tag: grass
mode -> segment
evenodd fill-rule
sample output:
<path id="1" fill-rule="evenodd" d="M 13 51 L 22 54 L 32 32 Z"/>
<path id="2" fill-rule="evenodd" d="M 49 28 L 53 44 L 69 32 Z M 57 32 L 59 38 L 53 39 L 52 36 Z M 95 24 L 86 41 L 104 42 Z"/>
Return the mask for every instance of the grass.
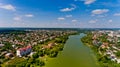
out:
<path id="1" fill-rule="evenodd" d="M 13 58 L 15 59 L 9 60 L 9 61 L 4 63 L 3 65 L 2 63 L 2 67 L 7 67 L 5 66 L 9 64 L 12 65 L 16 65 L 27 61 L 23 58 L 17 57 Z"/>

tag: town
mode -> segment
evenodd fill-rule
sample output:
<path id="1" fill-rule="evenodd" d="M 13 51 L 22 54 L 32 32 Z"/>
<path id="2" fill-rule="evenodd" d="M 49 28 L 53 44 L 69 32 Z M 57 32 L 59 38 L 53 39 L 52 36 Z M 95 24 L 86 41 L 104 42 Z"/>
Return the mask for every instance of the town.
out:
<path id="1" fill-rule="evenodd" d="M 38 58 L 46 56 L 52 57 L 56 57 L 58 53 L 58 51 L 62 51 L 64 46 L 64 44 L 66 41 L 69 35 L 76 34 L 77 32 L 78 31 L 66 30 L 27 30 L 23 31 L 14 31 L 7 33 L 1 33 L 0 36 L 0 66 L 5 67 L 6 67 L 8 66 L 4 66 L 7 65 L 9 66 L 7 67 L 11 67 L 15 66 L 16 67 L 18 63 L 18 67 L 23 67 L 21 66 L 27 67 L 31 66 L 32 65 L 34 67 L 38 65 L 39 66 L 45 65 L 43 64 L 45 63 L 41 61 L 45 61 Z M 28 61 L 32 59 L 32 61 L 30 63 L 26 62 L 26 58 Z M 25 62 L 28 63 L 27 66 L 24 65 L 26 65 Z M 24 64 L 22 64 L 23 60 L 24 62 Z M 36 59 L 37 57 L 37 61 Z M 32 62 L 33 61 L 35 62 Z M 21 65 L 20 64 L 21 62 Z"/>
<path id="2" fill-rule="evenodd" d="M 81 39 L 82 42 L 86 45 L 87 45 L 92 49 L 94 49 L 92 50 L 96 53 L 97 59 L 98 61 L 101 66 L 102 67 L 119 67 L 120 63 L 120 30 L 98 30 L 96 31 L 97 30 L 88 32 L 86 36 Z"/>

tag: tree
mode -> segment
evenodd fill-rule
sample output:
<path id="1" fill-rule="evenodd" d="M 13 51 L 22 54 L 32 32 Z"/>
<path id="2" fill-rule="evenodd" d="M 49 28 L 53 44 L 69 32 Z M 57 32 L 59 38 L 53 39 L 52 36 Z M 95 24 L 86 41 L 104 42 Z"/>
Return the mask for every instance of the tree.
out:
<path id="1" fill-rule="evenodd" d="M 116 52 L 118 53 L 115 53 L 117 57 L 120 57 L 120 51 Z"/>
<path id="2" fill-rule="evenodd" d="M 35 62 L 35 58 L 29 58 L 28 63 L 33 64 Z"/>
<path id="3" fill-rule="evenodd" d="M 39 57 L 38 52 L 32 55 L 33 58 L 38 58 Z"/>
<path id="4" fill-rule="evenodd" d="M 45 64 L 45 62 L 41 60 L 36 59 L 38 60 L 35 61 L 35 65 L 38 66 L 44 66 Z"/>
<path id="5" fill-rule="evenodd" d="M 58 53 L 58 51 L 54 51 L 52 49 L 49 56 L 52 57 L 56 57 Z"/>
<path id="6" fill-rule="evenodd" d="M 25 67 L 30 67 L 30 63 L 27 63 Z"/>

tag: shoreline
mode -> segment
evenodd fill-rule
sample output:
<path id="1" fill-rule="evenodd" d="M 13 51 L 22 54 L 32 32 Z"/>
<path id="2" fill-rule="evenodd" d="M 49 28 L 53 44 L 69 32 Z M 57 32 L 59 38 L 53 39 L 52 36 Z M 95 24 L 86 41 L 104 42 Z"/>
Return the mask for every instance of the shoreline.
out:
<path id="1" fill-rule="evenodd" d="M 120 65 L 120 64 L 115 63 L 117 62 L 112 61 L 102 53 L 102 55 L 100 49 L 98 48 L 101 48 L 92 44 L 92 38 L 91 40 L 92 36 L 90 33 L 87 33 L 87 36 L 83 37 L 81 40 L 84 45 L 88 47 L 94 52 L 97 62 L 98 63 L 100 67 L 119 67 Z"/>
<path id="2" fill-rule="evenodd" d="M 63 42 L 63 48 L 62 48 L 63 50 L 62 50 L 58 52 L 57 56 L 52 58 L 48 56 L 46 56 L 46 59 L 45 64 L 46 64 L 51 60 L 52 60 L 56 59 L 59 54 L 63 52 L 61 51 L 65 50 L 64 49 L 65 44 L 67 40 L 68 40 L 71 35 L 76 35 L 80 33 L 77 33 L 73 34 L 67 35 L 67 39 L 66 39 L 64 44 Z M 46 67 L 46 65 L 42 66 L 45 67 Z"/>
<path id="3" fill-rule="evenodd" d="M 92 53 L 92 57 L 93 57 L 95 61 L 97 66 L 100 67 L 100 63 L 98 61 L 97 54 L 92 47 L 93 46 L 87 45 L 87 44 L 82 42 L 83 44 L 84 45 L 90 49 L 93 54 Z"/>
<path id="4" fill-rule="evenodd" d="M 62 50 L 63 52 L 64 45 L 65 43 L 57 43 L 63 45 L 63 47 L 61 51 L 60 49 L 55 57 L 51 57 L 47 55 L 46 55 L 42 57 L 36 58 L 37 59 L 38 59 L 44 62 L 44 65 L 41 67 L 45 67 L 45 64 L 49 61 L 47 60 L 55 59 Z M 56 40 L 51 40 L 47 42 L 44 43 L 47 44 L 51 42 L 54 42 Z M 70 35 L 66 35 L 64 36 L 68 38 L 65 40 L 66 43 L 67 40 Z M 7 62 L 6 62 L 1 65 L 4 67 L 4 64 L 5 66 Z M 58 47 L 53 47 L 53 49 L 56 48 L 60 48 Z M 17 59 L 19 57 L 14 57 Z M 22 57 L 18 59 L 23 59 Z M 64 37 L 63 35 L 62 37 Z M 59 36 L 58 38 L 60 38 Z M 36 47 L 35 45 L 34 47 Z M 62 39 L 61 38 L 61 40 L 62 40 Z M 34 59 L 35 59 L 35 58 L 34 57 Z M 25 60 L 26 59 L 24 59 L 24 60 Z M 11 60 L 10 59 L 10 61 L 11 61 Z M 9 61 L 8 60 L 8 62 L 9 62 Z"/>
<path id="5" fill-rule="evenodd" d="M 90 49 L 90 52 L 94 53 L 90 55 L 92 56 L 94 60 L 96 65 L 99 67 L 100 67 L 100 63 L 98 61 L 97 55 L 95 54 L 97 54 L 92 47 L 92 46 L 87 43 L 84 43 L 82 40 L 83 36 L 80 40 L 84 46 L 85 46 Z M 86 35 L 85 34 L 85 36 L 86 36 Z"/>

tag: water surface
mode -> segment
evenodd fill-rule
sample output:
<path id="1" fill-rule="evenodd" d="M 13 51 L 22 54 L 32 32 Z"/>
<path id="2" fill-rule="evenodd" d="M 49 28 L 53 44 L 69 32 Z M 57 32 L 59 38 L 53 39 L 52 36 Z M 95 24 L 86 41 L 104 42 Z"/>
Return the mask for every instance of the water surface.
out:
<path id="1" fill-rule="evenodd" d="M 82 34 L 78 35 L 74 35 L 70 36 L 66 43 L 63 51 L 59 53 L 59 55 L 57 57 L 53 59 L 53 58 L 48 60 L 45 66 L 46 67 L 98 67 L 98 65 L 96 61 L 95 55 L 94 54 L 89 47 L 88 47 L 84 45 L 83 44 L 80 40 L 80 37 L 81 39 L 84 35 L 85 37 L 85 34 Z"/>

